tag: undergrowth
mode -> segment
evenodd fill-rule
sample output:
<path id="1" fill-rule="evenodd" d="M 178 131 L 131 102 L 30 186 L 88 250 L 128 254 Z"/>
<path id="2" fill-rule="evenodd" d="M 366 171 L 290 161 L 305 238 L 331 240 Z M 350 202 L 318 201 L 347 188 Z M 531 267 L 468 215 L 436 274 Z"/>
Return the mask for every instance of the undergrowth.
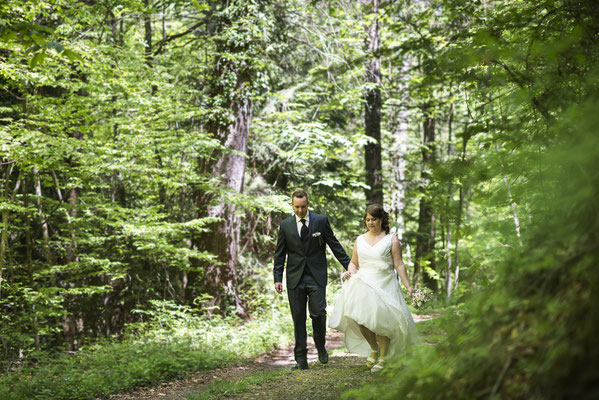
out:
<path id="1" fill-rule="evenodd" d="M 293 336 L 292 322 L 286 312 L 278 310 L 270 310 L 249 323 L 241 324 L 233 318 L 196 316 L 188 308 L 171 303 L 155 302 L 155 310 L 143 312 L 150 314 L 151 322 L 131 325 L 128 334 L 122 340 L 100 342 L 71 355 L 48 355 L 39 359 L 35 366 L 21 368 L 0 376 L 0 400 L 43 399 L 86 399 L 106 396 L 110 394 L 143 386 L 153 385 L 166 380 L 183 378 L 196 371 L 207 370 L 242 362 L 261 353 L 271 350 L 278 344 L 289 342 Z"/>

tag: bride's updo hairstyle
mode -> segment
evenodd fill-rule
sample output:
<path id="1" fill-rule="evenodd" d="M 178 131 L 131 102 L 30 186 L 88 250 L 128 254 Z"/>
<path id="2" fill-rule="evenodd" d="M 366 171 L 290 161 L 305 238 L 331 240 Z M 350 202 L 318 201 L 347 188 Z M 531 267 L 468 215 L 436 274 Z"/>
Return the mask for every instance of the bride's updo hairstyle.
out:
<path id="1" fill-rule="evenodd" d="M 381 229 L 388 235 L 390 231 L 389 218 L 389 213 L 385 212 L 383 206 L 376 204 L 370 204 L 367 208 L 365 213 L 363 219 L 364 224 L 366 225 L 366 217 L 369 213 L 373 217 L 382 220 Z"/>

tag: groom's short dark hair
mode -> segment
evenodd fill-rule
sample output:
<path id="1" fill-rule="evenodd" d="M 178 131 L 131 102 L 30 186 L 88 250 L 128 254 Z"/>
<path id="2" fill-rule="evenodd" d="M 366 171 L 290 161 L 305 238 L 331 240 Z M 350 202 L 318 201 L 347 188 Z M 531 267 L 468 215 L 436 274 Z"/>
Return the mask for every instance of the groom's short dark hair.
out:
<path id="1" fill-rule="evenodd" d="M 297 190 L 291 195 L 293 201 L 293 198 L 303 198 L 305 197 L 307 201 L 309 201 L 308 196 L 308 195 L 305 191 L 300 189 L 301 190 Z"/>

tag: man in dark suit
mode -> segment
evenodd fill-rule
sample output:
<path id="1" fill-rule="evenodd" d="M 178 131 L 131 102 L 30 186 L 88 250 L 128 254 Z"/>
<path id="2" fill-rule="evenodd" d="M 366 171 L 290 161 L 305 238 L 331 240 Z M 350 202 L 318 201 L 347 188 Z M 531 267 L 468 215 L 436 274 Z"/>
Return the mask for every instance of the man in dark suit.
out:
<path id="1" fill-rule="evenodd" d="M 328 354 L 325 347 L 326 321 L 326 294 L 327 276 L 326 243 L 342 266 L 347 270 L 350 259 L 334 235 L 327 217 L 314 213 L 308 212 L 309 201 L 307 193 L 301 189 L 292 194 L 292 205 L 295 215 L 283 220 L 280 225 L 276 249 L 274 257 L 274 275 L 275 289 L 280 295 L 284 289 L 282 283 L 286 260 L 286 273 L 289 302 L 294 325 L 295 343 L 294 354 L 297 363 L 294 368 L 308 369 L 307 359 L 306 306 L 307 304 L 313 327 L 313 336 L 318 354 L 319 361 L 325 365 L 328 361 Z"/>

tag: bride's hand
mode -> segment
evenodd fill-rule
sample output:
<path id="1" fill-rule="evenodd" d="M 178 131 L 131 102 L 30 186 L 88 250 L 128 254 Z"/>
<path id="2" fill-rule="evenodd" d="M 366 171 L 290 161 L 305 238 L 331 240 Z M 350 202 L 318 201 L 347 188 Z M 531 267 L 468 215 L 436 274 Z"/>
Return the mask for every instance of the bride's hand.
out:
<path id="1" fill-rule="evenodd" d="M 351 276 L 352 275 L 351 272 L 347 271 L 346 270 L 343 274 L 343 280 L 348 280 Z"/>
<path id="2" fill-rule="evenodd" d="M 413 296 L 413 288 L 411 287 L 407 289 L 409 297 L 412 298 Z"/>

